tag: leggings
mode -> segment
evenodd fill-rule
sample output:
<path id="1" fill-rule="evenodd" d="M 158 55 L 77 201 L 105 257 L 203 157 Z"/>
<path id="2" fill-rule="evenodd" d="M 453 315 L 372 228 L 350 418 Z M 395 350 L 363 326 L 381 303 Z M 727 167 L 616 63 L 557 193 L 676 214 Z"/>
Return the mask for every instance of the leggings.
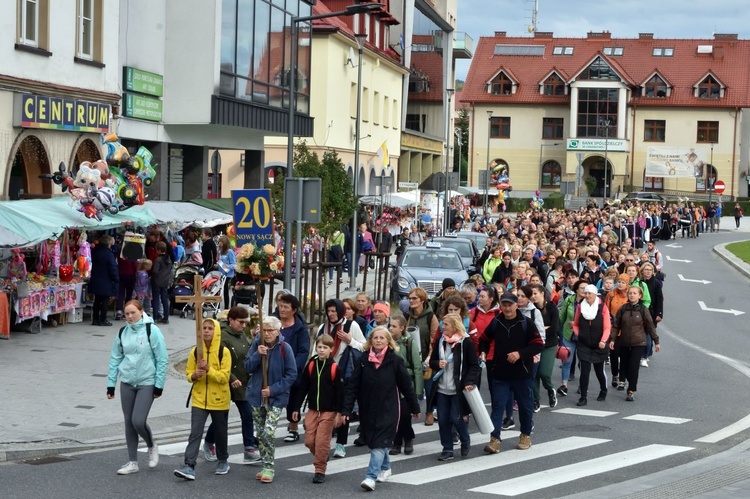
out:
<path id="1" fill-rule="evenodd" d="M 645 347 L 643 346 L 628 347 L 622 346 L 619 350 L 621 365 L 621 380 L 627 379 L 628 384 L 627 389 L 634 392 L 637 391 L 637 386 L 639 375 L 640 361 L 645 351 Z"/>
<path id="2" fill-rule="evenodd" d="M 128 450 L 129 461 L 137 462 L 137 451 L 139 436 L 143 438 L 149 448 L 154 446 L 152 431 L 146 421 L 149 412 L 153 401 L 153 385 L 138 386 L 137 387 L 121 382 L 120 385 L 121 403 L 124 416 L 126 442 Z"/>
<path id="3" fill-rule="evenodd" d="M 586 399 L 588 389 L 590 372 L 592 363 L 587 361 L 581 360 L 580 376 L 579 383 L 581 390 L 581 397 Z M 607 392 L 607 382 L 604 370 L 604 362 L 593 363 L 595 373 L 600 385 L 600 391 Z"/>

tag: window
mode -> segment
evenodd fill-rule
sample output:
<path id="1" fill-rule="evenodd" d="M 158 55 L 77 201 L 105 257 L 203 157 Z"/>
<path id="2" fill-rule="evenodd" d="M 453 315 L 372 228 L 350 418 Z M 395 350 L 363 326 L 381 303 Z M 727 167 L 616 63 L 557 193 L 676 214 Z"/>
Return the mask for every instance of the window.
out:
<path id="1" fill-rule="evenodd" d="M 644 87 L 644 96 L 650 98 L 663 98 L 667 96 L 667 84 L 660 76 L 655 74 L 646 83 Z"/>
<path id="2" fill-rule="evenodd" d="M 562 139 L 563 135 L 564 119 L 562 118 L 543 118 L 543 132 L 542 139 Z"/>
<path id="3" fill-rule="evenodd" d="M 574 51 L 574 47 L 569 47 L 557 46 L 553 48 L 553 55 L 572 55 Z"/>
<path id="4" fill-rule="evenodd" d="M 557 161 L 551 160 L 544 163 L 542 167 L 542 176 L 541 187 L 559 187 L 561 182 L 561 165 Z"/>
<path id="5" fill-rule="evenodd" d="M 382 123 L 384 127 L 386 127 L 390 126 L 390 111 L 391 113 L 390 104 L 390 98 L 386 96 L 385 98 L 384 96 L 383 114 L 383 118 Z"/>
<path id="6" fill-rule="evenodd" d="M 553 96 L 560 96 L 565 95 L 565 83 L 560 77 L 557 73 L 552 73 L 545 81 L 543 85 L 543 91 L 544 95 Z"/>
<path id="7" fill-rule="evenodd" d="M 367 87 L 363 87 L 362 91 L 361 104 L 361 118 L 363 122 L 369 122 L 371 113 L 370 98 L 370 91 Z"/>
<path id="8" fill-rule="evenodd" d="M 39 4 L 38 0 L 21 0 L 20 3 L 20 43 L 32 47 L 38 47 L 39 15 Z"/>
<path id="9" fill-rule="evenodd" d="M 701 143 L 718 143 L 719 135 L 719 121 L 698 121 L 697 126 L 697 137 L 696 142 Z"/>
<path id="10" fill-rule="evenodd" d="M 77 56 L 82 59 L 93 60 L 93 48 L 94 0 L 79 0 L 78 15 L 78 47 Z"/>
<path id="11" fill-rule="evenodd" d="M 651 142 L 665 142 L 665 120 L 644 120 L 644 141 Z"/>
<path id="12" fill-rule="evenodd" d="M 597 57 L 581 74 L 579 78 L 582 80 L 620 80 L 620 78 L 612 69 L 601 57 Z"/>
<path id="13" fill-rule="evenodd" d="M 424 132 L 426 119 L 426 114 L 407 114 L 405 127 L 408 129 L 419 132 Z"/>
<path id="14" fill-rule="evenodd" d="M 721 95 L 721 86 L 718 82 L 713 76 L 709 75 L 698 85 L 697 90 L 697 97 L 703 99 L 719 99 Z"/>
<path id="15" fill-rule="evenodd" d="M 578 93 L 577 132 L 577 137 L 605 137 L 605 123 L 609 122 L 608 133 L 609 138 L 617 136 L 618 126 L 618 114 L 617 116 L 619 93 L 618 89 L 594 88 L 579 88 Z"/>
<path id="16" fill-rule="evenodd" d="M 652 56 L 659 57 L 672 57 L 674 53 L 674 48 L 668 47 L 654 47 L 652 50 Z"/>
<path id="17" fill-rule="evenodd" d="M 664 177 L 653 177 L 645 176 L 645 170 L 644 172 L 644 178 L 643 185 L 645 191 L 664 191 Z"/>
<path id="18" fill-rule="evenodd" d="M 624 52 L 624 48 L 622 47 L 606 47 L 602 50 L 604 54 L 610 56 L 622 56 Z"/>
<path id="19" fill-rule="evenodd" d="M 373 97 L 373 124 L 380 124 L 381 120 L 381 98 L 379 92 L 374 92 Z"/>
<path id="20" fill-rule="evenodd" d="M 504 72 L 500 72 L 491 82 L 491 93 L 495 95 L 510 95 L 512 92 L 513 82 L 506 76 Z"/>
<path id="21" fill-rule="evenodd" d="M 410 75 L 408 91 L 411 93 L 426 93 L 430 91 L 430 81 L 429 76 L 419 71 L 416 68 L 411 71 Z"/>
<path id="22" fill-rule="evenodd" d="M 511 117 L 491 117 L 490 122 L 490 138 L 510 138 Z"/>

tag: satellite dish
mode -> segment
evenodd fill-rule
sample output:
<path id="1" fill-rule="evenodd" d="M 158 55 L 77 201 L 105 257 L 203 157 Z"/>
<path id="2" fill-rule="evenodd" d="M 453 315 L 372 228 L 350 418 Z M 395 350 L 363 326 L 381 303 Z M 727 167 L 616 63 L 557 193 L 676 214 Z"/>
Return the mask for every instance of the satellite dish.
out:
<path id="1" fill-rule="evenodd" d="M 531 33 L 535 31 L 535 27 L 532 23 L 532 25 L 529 25 L 528 28 L 527 27 L 529 33 Z"/>

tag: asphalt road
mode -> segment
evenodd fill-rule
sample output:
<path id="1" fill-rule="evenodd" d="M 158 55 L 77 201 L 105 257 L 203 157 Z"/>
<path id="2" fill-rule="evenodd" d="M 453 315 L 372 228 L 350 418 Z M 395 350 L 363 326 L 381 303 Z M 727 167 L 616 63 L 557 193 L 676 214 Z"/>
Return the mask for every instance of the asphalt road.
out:
<path id="1" fill-rule="evenodd" d="M 470 456 L 439 464 L 438 426 L 417 425 L 416 452 L 393 463 L 394 474 L 389 483 L 378 484 L 376 494 L 430 498 L 499 495 L 548 498 L 560 497 L 630 480 L 724 451 L 745 440 L 750 433 L 730 427 L 748 416 L 750 367 L 749 282 L 710 253 L 712 245 L 748 237 L 734 232 L 723 233 L 659 244 L 666 261 L 665 320 L 658 328 L 663 350 L 654 356 L 649 369 L 642 369 L 636 402 L 625 402 L 623 393 L 610 389 L 606 402 L 590 401 L 585 413 L 577 412 L 575 390 L 578 382 L 571 383 L 571 393 L 554 410 L 544 407 L 535 417 L 532 449 L 516 451 L 517 432 L 504 433 L 502 454 L 490 457 L 481 451 L 487 440 L 472 423 L 472 448 Z M 261 484 L 253 478 L 259 468 L 235 463 L 227 476 L 212 475 L 214 464 L 199 460 L 196 482 L 186 483 L 171 473 L 180 464 L 185 441 L 162 445 L 161 464 L 154 470 L 147 470 L 144 452 L 141 456 L 141 473 L 122 477 L 114 473 L 127 460 L 124 448 L 74 455 L 68 461 L 46 464 L 10 463 L 0 468 L 3 497 L 59 497 L 96 498 L 126 495 L 130 497 L 208 497 L 260 493 L 265 497 L 337 497 L 364 493 L 359 485 L 368 461 L 366 448 L 349 447 L 347 458 L 330 461 L 326 484 L 312 485 L 311 457 L 301 443 L 286 444 L 277 439 L 277 475 L 273 484 Z M 701 310 L 699 300 L 709 308 L 742 311 L 743 315 Z M 231 463 L 243 449 L 236 443 L 230 447 Z M 687 279 L 712 281 L 708 284 L 680 280 L 678 273 Z M 560 382 L 558 368 L 553 374 L 556 387 Z"/>

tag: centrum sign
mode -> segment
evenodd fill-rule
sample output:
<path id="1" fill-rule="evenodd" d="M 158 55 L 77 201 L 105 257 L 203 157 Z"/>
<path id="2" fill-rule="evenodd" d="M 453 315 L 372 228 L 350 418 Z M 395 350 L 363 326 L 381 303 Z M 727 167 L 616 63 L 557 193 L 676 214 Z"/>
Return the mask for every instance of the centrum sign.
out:
<path id="1" fill-rule="evenodd" d="M 590 139 L 567 139 L 567 150 L 572 151 L 604 151 L 627 152 L 629 149 L 628 141 L 619 139 L 610 139 L 606 140 L 602 138 Z"/>

